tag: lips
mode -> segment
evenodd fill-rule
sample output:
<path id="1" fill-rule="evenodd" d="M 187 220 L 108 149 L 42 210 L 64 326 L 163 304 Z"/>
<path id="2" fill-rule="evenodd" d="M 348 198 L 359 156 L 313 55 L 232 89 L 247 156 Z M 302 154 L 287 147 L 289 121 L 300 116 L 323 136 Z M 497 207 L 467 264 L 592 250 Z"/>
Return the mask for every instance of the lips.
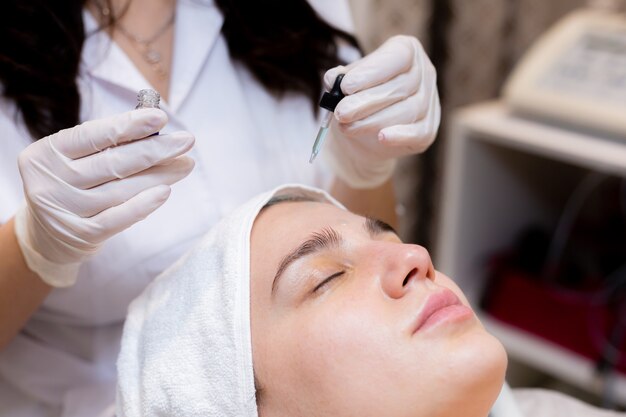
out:
<path id="1" fill-rule="evenodd" d="M 414 323 L 412 334 L 414 334 L 422 329 L 429 319 L 442 310 L 465 309 L 470 310 L 465 306 L 464 306 L 454 292 L 448 289 L 444 289 L 431 295 L 427 298 Z"/>

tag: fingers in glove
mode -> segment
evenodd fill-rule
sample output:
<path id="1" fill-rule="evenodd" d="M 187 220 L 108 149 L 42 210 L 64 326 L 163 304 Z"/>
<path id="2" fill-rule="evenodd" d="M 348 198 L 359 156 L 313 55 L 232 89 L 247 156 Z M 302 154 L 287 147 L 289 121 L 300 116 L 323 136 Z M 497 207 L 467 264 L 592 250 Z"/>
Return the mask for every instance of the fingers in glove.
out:
<path id="1" fill-rule="evenodd" d="M 437 94 L 435 94 L 427 116 L 416 122 L 408 124 L 391 126 L 381 130 L 379 136 L 381 142 L 390 148 L 408 148 L 411 153 L 420 153 L 426 150 L 434 141 L 439 126 L 441 113 L 440 112 L 439 99 Z"/>
<path id="2" fill-rule="evenodd" d="M 96 153 L 110 147 L 146 137 L 161 130 L 166 124 L 168 120 L 166 113 L 158 109 L 138 109 L 106 118 L 89 121 L 69 129 L 63 130 L 49 137 L 56 149 L 68 158 L 75 159 Z"/>
<path id="3" fill-rule="evenodd" d="M 381 110 L 405 99 L 417 93 L 420 87 L 420 70 L 415 65 L 410 71 L 399 75 L 387 82 L 345 97 L 340 101 L 335 110 L 335 116 L 340 123 L 349 123 L 366 118 Z M 423 86 L 427 90 L 420 95 L 424 96 L 433 87 L 429 86 Z"/>
<path id="4" fill-rule="evenodd" d="M 162 184 L 142 191 L 127 201 L 119 205 L 109 208 L 94 216 L 87 221 L 81 223 L 80 235 L 93 244 L 97 244 L 126 229 L 139 221 L 144 219 L 158 208 L 165 203 L 171 193 L 171 189 L 169 185 Z"/>
<path id="5" fill-rule="evenodd" d="M 194 160 L 186 156 L 181 156 L 162 164 L 157 165 L 128 177 L 123 179 L 114 180 L 94 188 L 79 192 L 82 203 L 75 205 L 74 212 L 79 216 L 85 218 L 94 216 L 103 211 L 111 207 L 117 206 L 131 199 L 136 195 L 145 190 L 152 188 L 161 184 L 171 185 L 186 177 L 192 170 L 194 166 Z"/>
<path id="6" fill-rule="evenodd" d="M 424 117 L 428 110 L 428 102 L 423 99 L 423 93 L 422 91 L 383 109 L 366 118 L 349 123 L 338 123 L 339 131 L 346 136 L 355 137 L 369 137 L 373 135 L 377 139 L 380 130 L 388 126 L 392 126 L 400 124 L 409 124 Z"/>
<path id="7" fill-rule="evenodd" d="M 78 188 L 87 189 L 116 179 L 125 178 L 159 164 L 177 157 L 190 150 L 194 143 L 194 137 L 188 132 L 181 131 L 170 134 L 153 136 L 119 146 L 109 148 L 102 152 L 68 162 L 67 181 Z"/>
<path id="8" fill-rule="evenodd" d="M 345 94 L 350 95 L 363 90 L 383 83 L 402 73 L 409 71 L 414 64 L 416 53 L 420 52 L 421 45 L 415 38 L 407 36 L 396 36 L 391 38 L 376 50 L 362 58 L 344 67 L 337 67 L 327 71 L 324 77 L 324 82 L 327 89 L 332 85 L 338 74 L 344 73 L 345 75 L 341 84 L 341 89 Z"/>

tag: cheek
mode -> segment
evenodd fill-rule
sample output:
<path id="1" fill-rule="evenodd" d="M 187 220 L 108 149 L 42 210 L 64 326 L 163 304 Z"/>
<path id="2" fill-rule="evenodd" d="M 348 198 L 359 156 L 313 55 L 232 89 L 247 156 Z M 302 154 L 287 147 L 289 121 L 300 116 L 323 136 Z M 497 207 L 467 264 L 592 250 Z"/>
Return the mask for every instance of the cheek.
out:
<path id="1" fill-rule="evenodd" d="M 433 416 L 444 409 L 451 416 L 471 403 L 474 408 L 466 416 L 484 416 L 500 391 L 506 367 L 506 356 L 501 344 L 477 322 L 460 333 L 447 337 L 411 338 L 401 332 L 397 313 L 385 304 L 344 303 L 324 313 L 308 317 L 307 325 L 301 328 L 301 340 L 298 347 L 301 381 L 307 381 L 306 394 L 317 404 L 328 404 L 329 415 L 390 416 Z"/>
<path id="2" fill-rule="evenodd" d="M 387 371 L 389 363 L 389 355 L 393 348 L 401 345 L 398 331 L 392 327 L 388 317 L 377 308 L 361 300 L 347 300 L 343 299 L 341 303 L 325 303 L 323 308 L 311 308 L 310 312 L 303 313 L 282 332 L 282 341 L 276 338 L 273 343 L 276 348 L 273 357 L 281 357 L 275 363 L 276 368 L 280 367 L 283 371 L 283 378 L 276 382 L 277 401 L 284 404 L 292 399 L 298 402 L 298 409 L 315 410 L 318 415 L 331 415 L 336 416 L 353 415 L 359 404 L 364 404 L 380 396 L 379 384 L 371 383 Z"/>
<path id="3" fill-rule="evenodd" d="M 291 352 L 283 351 L 283 366 L 289 370 L 290 378 L 282 381 L 286 386 L 281 390 L 284 396 L 291 389 L 287 398 L 293 396 L 306 409 L 315 409 L 318 415 L 346 416 L 357 415 L 363 417 L 387 415 L 397 417 L 416 414 L 405 414 L 414 406 L 424 407 L 424 398 L 418 402 L 419 395 L 432 385 L 432 376 L 437 370 L 435 365 L 440 363 L 438 354 L 434 352 L 430 342 L 411 339 L 402 332 L 397 312 L 393 307 L 384 303 L 373 305 L 372 301 L 353 299 L 347 303 L 345 299 L 341 302 L 300 318 L 299 326 L 293 328 L 291 335 Z M 439 388 L 445 387 L 444 382 L 449 380 L 442 378 Z M 422 415 L 427 416 L 433 409 L 429 409 Z"/>
<path id="4" fill-rule="evenodd" d="M 363 371 L 363 364 L 372 364 L 382 361 L 389 346 L 385 344 L 393 339 L 392 329 L 389 324 L 380 313 L 380 309 L 376 309 L 362 302 L 348 302 L 344 301 L 340 304 L 329 306 L 321 315 L 319 311 L 306 319 L 300 333 L 301 339 L 299 349 L 302 355 L 302 363 L 305 368 L 304 372 L 315 375 L 328 381 L 333 380 L 339 383 L 343 379 L 351 379 Z M 374 314 L 377 310 L 380 314 Z"/>

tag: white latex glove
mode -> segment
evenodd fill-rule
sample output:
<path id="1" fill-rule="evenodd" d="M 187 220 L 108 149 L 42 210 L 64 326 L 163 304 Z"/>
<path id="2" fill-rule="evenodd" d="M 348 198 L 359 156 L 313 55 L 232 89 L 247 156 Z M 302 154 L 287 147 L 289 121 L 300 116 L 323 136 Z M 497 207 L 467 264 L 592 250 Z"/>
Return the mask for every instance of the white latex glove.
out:
<path id="1" fill-rule="evenodd" d="M 18 164 L 23 183 L 26 203 L 15 216 L 15 232 L 28 267 L 39 275 L 42 280 L 53 286 L 64 287 L 74 284 L 80 263 L 95 252 L 105 240 L 143 219 L 164 203 L 170 195 L 170 185 L 187 176 L 195 165 L 192 159 L 181 155 L 191 149 L 195 139 L 189 132 L 183 132 L 147 137 L 163 128 L 167 121 L 166 113 L 157 109 L 140 109 L 103 119 L 86 122 L 70 129 L 66 129 L 32 143 L 19 154 Z"/>
<path id="2" fill-rule="evenodd" d="M 326 72 L 324 79 L 326 89 L 330 90 L 338 74 L 344 73 L 341 88 L 346 97 L 341 100 L 334 112 L 335 120 L 331 124 L 331 135 L 326 156 L 336 175 L 353 188 L 371 188 L 381 185 L 393 175 L 396 158 L 425 151 L 434 141 L 440 122 L 440 106 L 436 83 L 436 72 L 418 39 L 408 36 L 395 36 L 388 40 L 374 52 L 346 66 L 338 66 Z"/>

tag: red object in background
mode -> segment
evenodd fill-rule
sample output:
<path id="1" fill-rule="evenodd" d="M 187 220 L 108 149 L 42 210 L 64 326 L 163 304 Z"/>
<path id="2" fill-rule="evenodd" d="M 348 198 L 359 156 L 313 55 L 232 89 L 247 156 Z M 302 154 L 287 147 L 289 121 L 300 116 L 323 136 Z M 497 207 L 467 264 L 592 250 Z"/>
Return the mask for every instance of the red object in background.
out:
<path id="1" fill-rule="evenodd" d="M 611 311 L 604 303 L 593 298 L 593 294 L 586 292 L 579 292 L 551 286 L 521 272 L 501 269 L 491 282 L 489 294 L 484 303 L 484 309 L 495 318 L 536 335 L 595 361 L 600 359 L 612 327 L 617 321 L 616 313 Z M 621 356 L 616 368 L 619 372 L 626 373 L 626 339 L 620 348 Z"/>

